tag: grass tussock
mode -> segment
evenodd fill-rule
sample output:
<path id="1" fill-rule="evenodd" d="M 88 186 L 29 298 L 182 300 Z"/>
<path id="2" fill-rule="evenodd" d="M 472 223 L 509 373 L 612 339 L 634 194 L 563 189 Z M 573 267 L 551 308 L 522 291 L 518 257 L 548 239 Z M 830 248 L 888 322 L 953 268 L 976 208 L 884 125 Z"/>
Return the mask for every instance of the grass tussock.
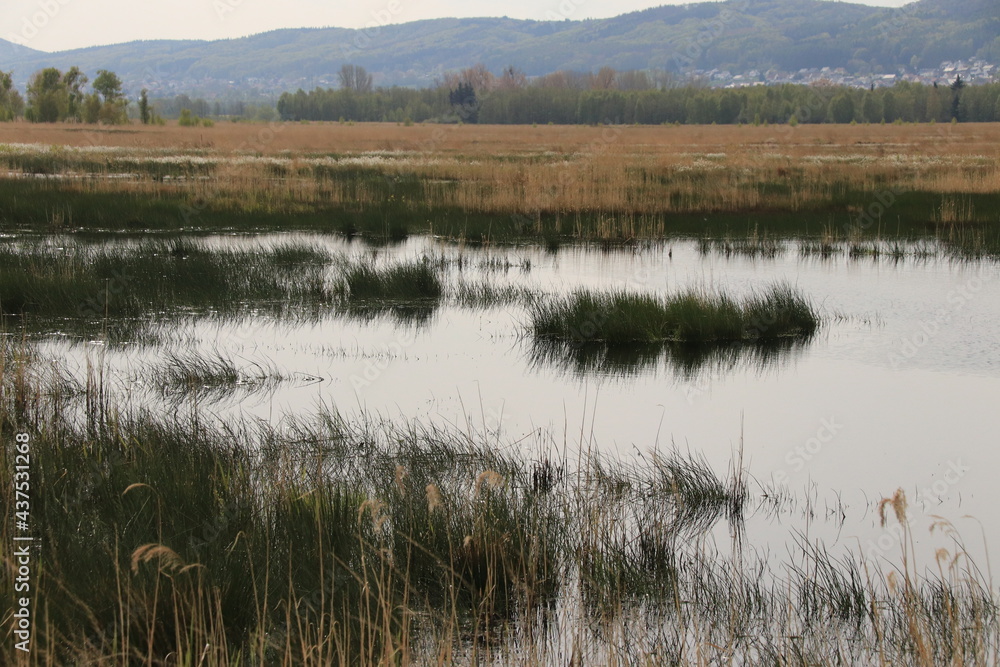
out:
<path id="1" fill-rule="evenodd" d="M 540 302 L 533 307 L 531 314 L 531 329 L 535 338 L 583 345 L 597 343 L 611 347 L 667 343 L 710 344 L 764 341 L 794 336 L 807 337 L 814 333 L 820 323 L 815 308 L 801 295 L 788 285 L 776 285 L 741 300 L 723 294 L 710 295 L 693 291 L 663 299 L 652 295 L 626 292 L 601 293 L 585 290 L 563 297 Z"/>
<path id="2" fill-rule="evenodd" d="M 273 389 L 288 379 L 279 369 L 270 364 L 255 362 L 240 363 L 232 358 L 219 352 L 203 353 L 194 351 L 182 354 L 170 353 L 161 363 L 154 365 L 150 377 L 155 378 L 156 387 L 163 396 L 177 401 L 193 397 L 198 400 L 215 400 Z"/>
<path id="3" fill-rule="evenodd" d="M 439 276 L 429 261 L 416 261 L 379 267 L 370 262 L 357 263 L 347 269 L 343 281 L 343 287 L 347 297 L 352 303 L 370 300 L 402 302 L 407 301 L 436 300 L 440 298 L 443 292 L 443 285 Z"/>

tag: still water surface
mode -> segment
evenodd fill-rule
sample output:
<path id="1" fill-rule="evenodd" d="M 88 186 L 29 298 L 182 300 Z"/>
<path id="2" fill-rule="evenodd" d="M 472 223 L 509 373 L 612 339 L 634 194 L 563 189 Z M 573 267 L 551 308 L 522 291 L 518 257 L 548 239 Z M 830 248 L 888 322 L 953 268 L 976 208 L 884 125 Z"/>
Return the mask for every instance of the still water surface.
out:
<path id="1" fill-rule="evenodd" d="M 655 451 L 678 449 L 702 454 L 721 475 L 742 449 L 756 499 L 787 488 L 779 513 L 761 510 L 746 525 L 750 545 L 779 550 L 797 533 L 822 539 L 829 545 L 898 560 L 898 546 L 879 525 L 874 505 L 900 487 L 910 498 L 915 540 L 929 549 L 949 545 L 948 538 L 927 532 L 935 514 L 955 522 L 974 557 L 985 558 L 978 521 L 985 525 L 989 552 L 1000 555 L 1000 486 L 995 481 L 1000 465 L 1000 270 L 995 263 L 965 263 L 946 259 L 854 260 L 842 254 L 825 259 L 800 256 L 794 243 L 775 260 L 704 255 L 693 240 L 619 251 L 567 246 L 554 253 L 534 247 L 481 250 L 416 237 L 388 249 L 321 235 L 277 235 L 269 237 L 211 237 L 210 245 L 234 246 L 293 241 L 317 244 L 351 257 L 374 254 L 380 263 L 429 256 L 447 259 L 447 279 L 517 285 L 556 295 L 581 287 L 630 289 L 665 294 L 693 287 L 744 294 L 782 280 L 795 286 L 818 306 L 825 322 L 814 340 L 765 359 L 727 354 L 692 368 L 667 354 L 650 354 L 636 362 L 581 365 L 541 356 L 527 333 L 528 311 L 521 305 L 476 309 L 445 303 L 420 322 L 384 315 L 365 320 L 334 313 L 300 323 L 252 317 L 234 323 L 196 316 L 170 326 L 161 346 L 107 350 L 107 362 L 134 394 L 156 395 L 156 378 L 146 371 L 169 353 L 218 352 L 248 366 L 276 369 L 285 380 L 263 390 L 235 392 L 216 402 L 201 396 L 201 407 L 223 416 L 236 413 L 277 423 L 286 414 L 307 415 L 327 405 L 349 416 L 363 411 L 396 419 L 441 423 L 495 435 L 533 455 L 569 456 L 581 446 L 641 461 Z M 95 347 L 52 340 L 48 352 L 81 371 Z M 511 266 L 497 269 L 498 258 Z"/>

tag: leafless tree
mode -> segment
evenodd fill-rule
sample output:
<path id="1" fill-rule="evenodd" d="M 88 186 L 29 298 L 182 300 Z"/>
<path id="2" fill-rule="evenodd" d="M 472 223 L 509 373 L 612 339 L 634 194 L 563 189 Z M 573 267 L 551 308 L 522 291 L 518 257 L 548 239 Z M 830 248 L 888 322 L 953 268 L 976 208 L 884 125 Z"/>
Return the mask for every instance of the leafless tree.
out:
<path id="1" fill-rule="evenodd" d="M 339 73 L 340 84 L 343 89 L 352 90 L 356 92 L 366 93 L 372 90 L 373 77 L 363 67 L 351 64 L 344 64 Z"/>

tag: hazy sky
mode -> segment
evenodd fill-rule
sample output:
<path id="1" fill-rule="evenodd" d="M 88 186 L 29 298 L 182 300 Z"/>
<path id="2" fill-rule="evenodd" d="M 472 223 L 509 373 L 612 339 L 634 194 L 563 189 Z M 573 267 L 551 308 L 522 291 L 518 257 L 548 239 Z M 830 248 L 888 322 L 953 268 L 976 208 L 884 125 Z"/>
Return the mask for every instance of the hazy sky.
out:
<path id="1" fill-rule="evenodd" d="M 248 35 L 285 27 L 317 27 L 332 26 L 358 28 L 447 16 L 497 16 L 541 20 L 605 17 L 664 4 L 684 4 L 678 1 L 620 0 L 511 0 L 502 3 L 482 0 L 353 0 L 349 2 L 321 0 L 0 0 L 0 37 L 44 52 L 145 39 L 215 39 Z M 907 4 L 908 0 L 857 0 L 865 4 L 897 7 Z"/>

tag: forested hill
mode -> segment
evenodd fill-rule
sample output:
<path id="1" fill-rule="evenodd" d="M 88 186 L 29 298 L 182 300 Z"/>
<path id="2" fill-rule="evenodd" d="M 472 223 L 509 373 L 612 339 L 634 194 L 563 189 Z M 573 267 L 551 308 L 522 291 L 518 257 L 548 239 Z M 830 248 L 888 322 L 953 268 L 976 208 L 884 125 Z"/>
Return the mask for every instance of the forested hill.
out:
<path id="1" fill-rule="evenodd" d="M 45 54 L 0 43 L 0 70 L 15 69 L 15 81 L 23 85 L 32 72 L 48 65 L 65 69 L 75 65 L 90 73 L 103 68 L 115 70 L 133 93 L 141 86 L 160 92 L 216 88 L 218 83 L 270 92 L 336 85 L 336 73 L 345 62 L 360 65 L 375 75 L 374 85 L 430 85 L 444 72 L 482 63 L 495 72 L 511 64 L 531 76 L 560 70 L 633 69 L 764 71 L 773 68 L 791 72 L 810 67 L 844 68 L 851 73 L 893 72 L 936 66 L 943 61 L 978 57 L 1000 63 L 1000 15 L 995 0 L 920 0 L 897 10 L 825 0 L 730 0 L 683 5 L 669 5 L 601 20 L 526 21 L 503 18 L 429 20 L 386 26 L 368 32 L 335 28 L 280 30 L 240 39 L 213 41 L 147 41 Z"/>
<path id="2" fill-rule="evenodd" d="M 33 58 L 44 58 L 47 54 L 0 38 L 0 69 L 6 68 L 10 70 L 10 63 L 27 61 Z"/>

